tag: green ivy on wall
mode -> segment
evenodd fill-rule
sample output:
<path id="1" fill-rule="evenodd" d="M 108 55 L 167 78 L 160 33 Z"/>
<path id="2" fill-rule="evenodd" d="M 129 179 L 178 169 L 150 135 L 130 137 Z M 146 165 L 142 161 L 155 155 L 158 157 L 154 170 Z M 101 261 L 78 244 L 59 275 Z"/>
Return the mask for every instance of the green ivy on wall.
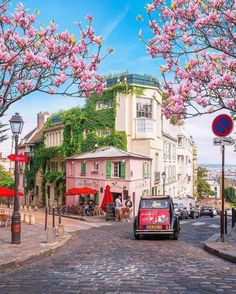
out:
<path id="1" fill-rule="evenodd" d="M 34 187 L 35 177 L 36 172 L 40 169 L 43 175 L 42 186 L 42 199 L 43 205 L 46 205 L 46 182 L 54 182 L 57 189 L 61 183 L 62 190 L 65 191 L 65 179 L 61 172 L 47 172 L 47 165 L 50 159 L 61 157 L 63 159 L 70 156 L 94 150 L 95 144 L 98 146 L 113 146 L 123 150 L 127 150 L 127 142 L 126 133 L 123 131 L 115 131 L 116 103 L 116 99 L 117 93 L 124 93 L 128 94 L 133 93 L 137 95 L 143 95 L 143 88 L 132 86 L 126 83 L 120 83 L 104 91 L 101 96 L 94 94 L 87 100 L 85 106 L 81 109 L 78 107 L 65 111 L 61 111 L 52 115 L 47 121 L 44 127 L 45 129 L 59 124 L 59 123 L 63 125 L 63 142 L 61 146 L 47 148 L 42 145 L 38 147 L 32 162 L 32 168 L 26 172 L 27 189 L 31 191 Z M 106 136 L 98 136 L 98 130 L 111 130 L 111 134 Z M 112 107 L 101 109 L 97 107 L 97 103 L 109 103 Z"/>

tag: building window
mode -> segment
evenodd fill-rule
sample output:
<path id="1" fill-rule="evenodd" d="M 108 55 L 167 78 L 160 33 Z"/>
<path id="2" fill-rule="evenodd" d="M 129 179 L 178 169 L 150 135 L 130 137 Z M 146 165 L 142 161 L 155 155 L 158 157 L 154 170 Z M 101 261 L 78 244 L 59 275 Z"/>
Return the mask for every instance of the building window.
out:
<path id="1" fill-rule="evenodd" d="M 114 162 L 113 163 L 112 177 L 126 178 L 125 177 L 125 161 L 123 160 L 124 161 Z"/>
<path id="2" fill-rule="evenodd" d="M 120 162 L 114 162 L 113 165 L 113 176 L 116 177 L 120 177 Z"/>
<path id="3" fill-rule="evenodd" d="M 153 131 L 153 121 L 149 119 L 137 119 L 137 127 L 136 129 L 137 133 L 152 133 Z"/>
<path id="4" fill-rule="evenodd" d="M 136 107 L 136 117 L 139 118 L 152 118 L 152 100 L 150 99 L 142 99 L 138 98 L 137 100 Z"/>
<path id="5" fill-rule="evenodd" d="M 61 172 L 64 173 L 65 173 L 66 167 L 66 166 L 65 162 L 61 162 Z"/>
<path id="6" fill-rule="evenodd" d="M 102 129 L 104 130 L 99 130 L 97 131 L 97 135 L 101 137 L 103 136 L 107 136 L 112 134 L 112 130 L 110 129 Z"/>
<path id="7" fill-rule="evenodd" d="M 172 159 L 175 160 L 176 158 L 176 149 L 174 143 L 172 146 Z"/>
<path id="8" fill-rule="evenodd" d="M 86 161 L 82 161 L 84 162 L 81 162 L 81 175 L 86 175 Z"/>
<path id="9" fill-rule="evenodd" d="M 178 137 L 178 146 L 183 146 L 183 138 L 182 137 Z"/>
<path id="10" fill-rule="evenodd" d="M 97 102 L 96 107 L 97 110 L 112 108 L 113 106 L 113 102 L 111 101 L 105 101 L 101 102 Z"/>
<path id="11" fill-rule="evenodd" d="M 94 165 L 94 171 L 98 171 L 99 170 L 99 166 L 98 162 L 95 162 Z"/>
<path id="12" fill-rule="evenodd" d="M 171 145 L 172 144 L 168 143 L 168 158 L 171 159 Z"/>
<path id="13" fill-rule="evenodd" d="M 166 141 L 164 141 L 163 146 L 163 150 L 164 152 L 163 151 L 164 155 L 164 159 L 166 159 Z"/>

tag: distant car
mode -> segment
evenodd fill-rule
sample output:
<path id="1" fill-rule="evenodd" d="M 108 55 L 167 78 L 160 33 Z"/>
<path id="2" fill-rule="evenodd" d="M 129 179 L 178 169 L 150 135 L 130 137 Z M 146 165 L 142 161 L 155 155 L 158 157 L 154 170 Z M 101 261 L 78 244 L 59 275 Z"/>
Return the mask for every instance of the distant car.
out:
<path id="1" fill-rule="evenodd" d="M 202 206 L 200 210 L 200 216 L 207 216 L 214 217 L 213 207 L 211 206 Z"/>
<path id="2" fill-rule="evenodd" d="M 181 220 L 183 219 L 187 219 L 189 215 L 189 213 L 186 207 L 181 203 L 174 203 L 174 210 L 176 215 L 178 215 L 178 216 Z"/>
<path id="3" fill-rule="evenodd" d="M 194 218 L 192 219 L 196 218 L 194 217 L 199 218 L 200 212 L 199 208 L 197 206 L 193 205 L 190 207 L 189 213 L 189 217 Z"/>
<path id="4" fill-rule="evenodd" d="M 217 207 L 215 208 L 217 212 L 217 215 L 220 215 L 221 213 L 221 212 L 220 208 Z"/>

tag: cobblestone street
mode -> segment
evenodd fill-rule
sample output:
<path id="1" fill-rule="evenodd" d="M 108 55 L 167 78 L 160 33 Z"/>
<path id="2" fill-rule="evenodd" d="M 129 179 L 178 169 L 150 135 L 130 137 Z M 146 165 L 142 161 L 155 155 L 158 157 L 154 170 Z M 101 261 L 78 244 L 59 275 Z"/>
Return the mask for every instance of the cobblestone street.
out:
<path id="1" fill-rule="evenodd" d="M 62 293 L 82 293 L 86 294 L 93 293 L 177 293 L 195 294 L 204 293 L 236 293 L 236 269 L 235 265 L 208 253 L 203 249 L 202 242 L 219 229 L 210 225 L 219 221 L 218 219 L 201 218 L 201 221 L 195 220 L 183 221 L 180 241 L 174 241 L 170 239 L 148 238 L 138 241 L 134 240 L 132 232 L 132 223 L 115 223 L 111 226 L 105 226 L 84 231 L 75 234 L 72 241 L 54 255 L 40 260 L 0 276 L 0 294 L 43 293 L 47 294 Z"/>

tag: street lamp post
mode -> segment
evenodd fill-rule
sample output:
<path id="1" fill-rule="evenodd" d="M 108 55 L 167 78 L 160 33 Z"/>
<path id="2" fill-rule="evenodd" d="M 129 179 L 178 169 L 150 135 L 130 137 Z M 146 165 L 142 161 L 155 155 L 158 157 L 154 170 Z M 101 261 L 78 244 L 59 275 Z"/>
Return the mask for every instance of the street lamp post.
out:
<path id="1" fill-rule="evenodd" d="M 163 180 L 163 197 L 165 194 L 165 188 L 166 174 L 164 170 L 161 175 Z"/>
<path id="2" fill-rule="evenodd" d="M 15 161 L 15 170 L 14 174 L 15 178 L 15 182 L 14 205 L 12 217 L 11 230 L 12 236 L 11 243 L 14 244 L 20 244 L 21 242 L 20 233 L 21 235 L 21 221 L 19 211 L 18 187 L 19 182 L 18 167 L 18 161 Z M 24 123 L 22 117 L 18 114 L 20 113 L 15 113 L 11 118 L 9 122 L 10 122 L 11 131 L 12 131 L 15 141 L 15 155 L 18 155 L 18 140 L 23 128 Z"/>

